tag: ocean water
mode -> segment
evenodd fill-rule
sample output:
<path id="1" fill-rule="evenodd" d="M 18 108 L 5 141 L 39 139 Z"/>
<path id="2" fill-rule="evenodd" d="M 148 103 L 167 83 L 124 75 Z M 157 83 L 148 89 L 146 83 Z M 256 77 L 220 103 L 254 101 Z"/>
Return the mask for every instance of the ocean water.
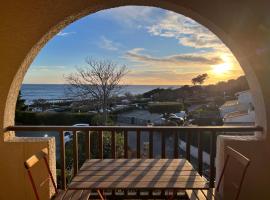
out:
<path id="1" fill-rule="evenodd" d="M 63 84 L 23 84 L 21 88 L 21 90 L 22 98 L 25 99 L 27 104 L 30 104 L 33 100 L 38 99 L 55 100 L 66 99 L 68 98 L 66 94 L 67 85 Z M 127 85 L 121 90 L 121 94 L 126 94 L 124 93 L 128 92 L 134 95 L 141 94 L 154 89 L 157 88 L 178 88 L 181 86 L 161 85 Z"/>

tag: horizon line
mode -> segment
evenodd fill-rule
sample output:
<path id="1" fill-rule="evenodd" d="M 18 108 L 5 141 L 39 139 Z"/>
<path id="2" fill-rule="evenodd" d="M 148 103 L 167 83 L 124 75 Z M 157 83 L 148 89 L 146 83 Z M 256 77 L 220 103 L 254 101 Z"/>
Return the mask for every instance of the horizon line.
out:
<path id="1" fill-rule="evenodd" d="M 67 83 L 22 83 L 22 85 L 70 85 Z M 125 85 L 123 86 L 127 85 L 142 86 L 178 86 L 179 85 L 175 85 L 169 84 L 170 85 L 158 84 L 160 85 L 150 84 L 118 84 L 121 85 Z M 179 84 L 180 87 L 181 86 L 186 85 L 190 85 L 189 84 L 182 84 L 184 85 Z M 190 86 L 191 85 L 192 85 L 191 83 Z"/>

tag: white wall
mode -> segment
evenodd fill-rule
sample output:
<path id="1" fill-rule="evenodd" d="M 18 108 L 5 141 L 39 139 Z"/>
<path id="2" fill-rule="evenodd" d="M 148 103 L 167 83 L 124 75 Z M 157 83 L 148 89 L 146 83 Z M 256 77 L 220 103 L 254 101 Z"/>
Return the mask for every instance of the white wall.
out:
<path id="1" fill-rule="evenodd" d="M 245 92 L 241 92 L 237 93 L 238 99 L 238 103 L 241 104 L 249 105 L 250 103 L 253 104 L 252 93 L 251 95 L 250 91 L 243 91 Z"/>

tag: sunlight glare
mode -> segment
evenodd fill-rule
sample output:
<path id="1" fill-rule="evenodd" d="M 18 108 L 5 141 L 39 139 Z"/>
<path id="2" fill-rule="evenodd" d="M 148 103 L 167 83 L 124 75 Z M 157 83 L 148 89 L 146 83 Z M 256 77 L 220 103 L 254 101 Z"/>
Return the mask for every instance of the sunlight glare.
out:
<path id="1" fill-rule="evenodd" d="M 229 71 L 230 71 L 231 67 L 229 63 L 224 63 L 217 65 L 213 66 L 213 72 L 218 75 L 225 73 Z"/>
<path id="2" fill-rule="evenodd" d="M 232 64 L 231 59 L 227 56 L 229 55 L 224 54 L 222 55 L 221 56 L 221 57 L 223 61 L 223 63 L 217 65 L 211 66 L 213 67 L 212 69 L 213 73 L 217 75 L 221 75 L 225 73 L 228 73 L 232 68 Z"/>

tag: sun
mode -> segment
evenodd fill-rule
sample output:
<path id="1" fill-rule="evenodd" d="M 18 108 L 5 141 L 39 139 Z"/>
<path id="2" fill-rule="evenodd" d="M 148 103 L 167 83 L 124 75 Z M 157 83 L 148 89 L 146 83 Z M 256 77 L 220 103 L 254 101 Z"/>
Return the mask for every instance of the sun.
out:
<path id="1" fill-rule="evenodd" d="M 215 65 L 213 67 L 213 72 L 218 75 L 219 75 L 229 72 L 231 69 L 231 65 L 228 63 L 221 63 L 223 64 Z"/>
<path id="2" fill-rule="evenodd" d="M 233 66 L 231 58 L 227 55 L 226 54 L 222 54 L 221 56 L 220 54 L 220 57 L 223 61 L 223 63 L 215 65 L 212 66 L 212 70 L 214 74 L 218 75 L 222 75 L 231 71 L 233 67 L 231 66 Z"/>

